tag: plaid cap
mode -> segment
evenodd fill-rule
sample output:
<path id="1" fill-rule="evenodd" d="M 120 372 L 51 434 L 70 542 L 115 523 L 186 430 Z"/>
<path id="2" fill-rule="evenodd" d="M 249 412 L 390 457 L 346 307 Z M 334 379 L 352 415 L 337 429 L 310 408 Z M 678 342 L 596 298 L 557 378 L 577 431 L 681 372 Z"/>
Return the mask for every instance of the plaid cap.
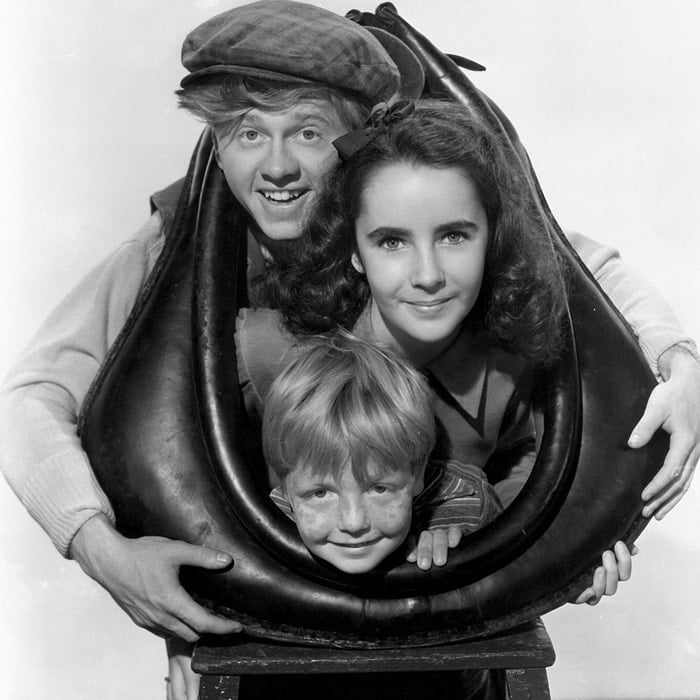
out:
<path id="1" fill-rule="evenodd" d="M 320 7 L 288 0 L 261 0 L 219 14 L 197 27 L 186 37 L 182 50 L 182 64 L 191 72 L 181 82 L 182 88 L 195 84 L 201 77 L 226 73 L 301 82 L 319 82 L 350 91 L 371 105 L 388 99 L 399 90 L 407 97 L 419 97 L 423 90 L 424 74 L 419 61 L 406 45 L 387 31 L 365 27 Z"/>

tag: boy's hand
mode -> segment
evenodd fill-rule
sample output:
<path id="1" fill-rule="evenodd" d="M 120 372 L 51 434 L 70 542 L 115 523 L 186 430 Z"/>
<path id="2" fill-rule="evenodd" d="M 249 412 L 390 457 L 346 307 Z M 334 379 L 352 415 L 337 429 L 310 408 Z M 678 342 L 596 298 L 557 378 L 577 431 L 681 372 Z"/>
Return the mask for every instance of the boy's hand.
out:
<path id="1" fill-rule="evenodd" d="M 631 448 L 638 448 L 646 445 L 658 429 L 662 428 L 670 435 L 670 447 L 663 464 L 658 473 L 642 492 L 642 498 L 646 503 L 642 512 L 645 517 L 655 516 L 657 520 L 662 519 L 680 500 L 689 488 L 700 456 L 700 362 L 683 346 L 673 346 L 659 358 L 659 366 L 664 382 L 655 387 L 650 396 L 644 414 L 632 431 L 628 443 Z"/>
<path id="2" fill-rule="evenodd" d="M 179 569 L 184 565 L 216 570 L 230 566 L 232 562 L 230 555 L 211 549 L 161 537 L 125 538 L 118 533 L 104 516 L 98 515 L 85 523 L 77 533 L 71 545 L 70 554 L 88 575 L 104 587 L 136 624 L 160 636 L 176 636 L 190 642 L 196 641 L 202 633 L 227 634 L 241 631 L 242 626 L 239 622 L 216 615 L 194 601 L 181 585 L 179 579 Z"/>
<path id="3" fill-rule="evenodd" d="M 433 564 L 437 566 L 443 566 L 447 563 L 448 550 L 456 547 L 462 539 L 461 529 L 455 525 L 450 525 L 447 530 L 440 528 L 422 531 L 417 541 L 415 535 L 410 535 L 408 541 L 408 552 L 405 559 L 411 563 L 416 563 L 421 570 L 429 570 Z"/>
<path id="4" fill-rule="evenodd" d="M 168 658 L 168 674 L 166 678 L 166 700 L 197 700 L 199 692 L 200 676 L 191 669 L 191 661 L 194 645 L 177 638 L 166 638 L 166 647 Z"/>
<path id="5" fill-rule="evenodd" d="M 633 545 L 631 553 L 624 542 L 618 541 L 614 547 L 614 551 L 607 550 L 602 556 L 602 565 L 595 570 L 592 585 L 586 589 L 571 602 L 578 604 L 586 603 L 590 605 L 596 605 L 604 595 L 612 596 L 616 591 L 619 581 L 625 581 L 630 578 L 632 565 L 631 557 L 638 553 L 638 548 Z"/>

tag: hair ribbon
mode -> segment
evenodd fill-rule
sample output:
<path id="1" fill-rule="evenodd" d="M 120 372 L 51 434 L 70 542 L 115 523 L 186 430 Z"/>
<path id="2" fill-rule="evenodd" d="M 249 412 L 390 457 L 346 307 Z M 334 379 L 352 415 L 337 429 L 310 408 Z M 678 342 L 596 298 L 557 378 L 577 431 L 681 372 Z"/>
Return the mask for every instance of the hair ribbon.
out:
<path id="1" fill-rule="evenodd" d="M 390 125 L 410 115 L 415 109 L 415 102 L 411 100 L 401 100 L 390 105 L 386 102 L 380 102 L 372 108 L 363 128 L 348 133 L 334 140 L 333 145 L 336 149 L 341 160 L 346 161 L 377 138 L 381 133 L 385 133 Z"/>

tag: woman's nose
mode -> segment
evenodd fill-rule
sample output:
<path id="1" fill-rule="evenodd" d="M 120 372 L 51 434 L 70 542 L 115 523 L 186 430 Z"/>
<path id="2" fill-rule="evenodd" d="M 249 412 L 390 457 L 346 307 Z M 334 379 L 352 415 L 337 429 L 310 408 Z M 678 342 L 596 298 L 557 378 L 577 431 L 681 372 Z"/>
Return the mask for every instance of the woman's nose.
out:
<path id="1" fill-rule="evenodd" d="M 300 175 L 300 165 L 298 160 L 294 154 L 290 144 L 281 138 L 271 140 L 269 145 L 260 164 L 260 172 L 263 179 L 278 187 L 283 187 L 299 179 Z"/>
<path id="2" fill-rule="evenodd" d="M 429 292 L 435 291 L 443 285 L 444 281 L 444 272 L 438 255 L 434 249 L 432 247 L 425 249 L 416 251 L 413 262 L 412 278 L 411 281 L 414 286 L 422 288 Z"/>

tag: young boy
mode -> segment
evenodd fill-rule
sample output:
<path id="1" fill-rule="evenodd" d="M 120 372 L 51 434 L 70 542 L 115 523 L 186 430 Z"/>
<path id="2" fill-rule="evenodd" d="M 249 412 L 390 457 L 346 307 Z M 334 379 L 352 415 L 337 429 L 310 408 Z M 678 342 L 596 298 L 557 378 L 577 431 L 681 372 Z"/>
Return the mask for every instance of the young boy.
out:
<path id="1" fill-rule="evenodd" d="M 446 464 L 427 462 L 435 441 L 431 397 L 426 381 L 419 372 L 387 351 L 345 332 L 332 336 L 314 338 L 303 344 L 272 383 L 263 408 L 263 451 L 272 476 L 279 484 L 271 493 L 272 500 L 296 523 L 302 540 L 311 553 L 349 574 L 367 573 L 403 546 L 410 532 L 414 536 L 406 557 L 423 569 L 446 564 L 448 549 L 456 546 L 464 533 L 473 532 L 494 519 L 502 511 L 497 495 L 480 468 L 451 461 Z"/>

